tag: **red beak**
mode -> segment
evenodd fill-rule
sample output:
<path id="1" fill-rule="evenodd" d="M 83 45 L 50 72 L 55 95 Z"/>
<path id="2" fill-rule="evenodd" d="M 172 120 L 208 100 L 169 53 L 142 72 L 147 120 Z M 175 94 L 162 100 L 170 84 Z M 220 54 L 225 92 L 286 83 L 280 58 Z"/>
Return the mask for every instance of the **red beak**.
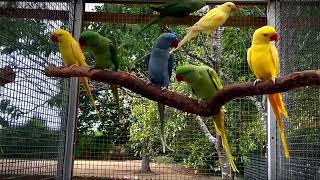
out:
<path id="1" fill-rule="evenodd" d="M 276 33 L 271 36 L 270 37 L 270 41 L 275 41 L 279 40 L 279 35 Z"/>
<path id="2" fill-rule="evenodd" d="M 171 42 L 170 47 L 173 48 L 177 48 L 180 41 L 177 39 L 175 39 L 175 40 Z"/>
<path id="3" fill-rule="evenodd" d="M 58 43 L 59 41 L 57 36 L 53 35 L 51 37 L 51 41 L 55 43 Z"/>
<path id="4" fill-rule="evenodd" d="M 176 76 L 176 80 L 179 82 L 184 81 L 184 79 L 182 75 L 177 74 Z"/>

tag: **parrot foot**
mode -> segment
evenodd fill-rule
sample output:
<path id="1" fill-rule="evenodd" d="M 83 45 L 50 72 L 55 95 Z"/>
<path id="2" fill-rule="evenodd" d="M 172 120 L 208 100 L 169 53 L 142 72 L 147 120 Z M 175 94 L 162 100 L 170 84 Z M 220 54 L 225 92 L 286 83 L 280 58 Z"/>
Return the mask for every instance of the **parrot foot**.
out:
<path id="1" fill-rule="evenodd" d="M 262 80 L 260 79 L 256 79 L 253 84 L 255 86 L 260 82 L 262 82 Z"/>
<path id="2" fill-rule="evenodd" d="M 74 64 L 68 67 L 69 70 L 73 69 L 73 67 L 77 66 Z"/>
<path id="3" fill-rule="evenodd" d="M 201 103 L 202 99 L 200 98 L 196 101 L 199 103 Z"/>
<path id="4" fill-rule="evenodd" d="M 146 86 L 148 86 L 152 84 L 150 81 L 147 81 L 146 84 Z"/>
<path id="5" fill-rule="evenodd" d="M 94 66 L 95 67 L 90 67 L 88 71 L 90 72 L 91 71 L 94 69 L 100 69 L 102 68 L 98 68 Z"/>
<path id="6" fill-rule="evenodd" d="M 273 84 L 276 84 L 276 77 L 272 77 L 272 80 Z"/>
<path id="7" fill-rule="evenodd" d="M 163 86 L 165 87 L 161 87 L 161 91 L 163 91 L 167 89 L 167 87 Z"/>
<path id="8" fill-rule="evenodd" d="M 107 71 L 112 71 L 112 70 L 108 68 L 105 68 L 102 70 Z"/>
<path id="9" fill-rule="evenodd" d="M 89 70 L 89 72 L 93 70 L 94 69 L 96 68 L 92 67 L 90 68 L 89 68 L 88 72 Z"/>

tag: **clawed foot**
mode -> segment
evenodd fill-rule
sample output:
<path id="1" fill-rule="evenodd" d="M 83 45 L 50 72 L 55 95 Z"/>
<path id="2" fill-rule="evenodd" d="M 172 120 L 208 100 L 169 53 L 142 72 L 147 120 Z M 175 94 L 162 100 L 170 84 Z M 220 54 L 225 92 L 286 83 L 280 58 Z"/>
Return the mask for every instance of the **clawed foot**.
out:
<path id="1" fill-rule="evenodd" d="M 148 86 L 152 84 L 150 81 L 147 81 L 146 86 Z"/>
<path id="2" fill-rule="evenodd" d="M 167 89 L 167 87 L 161 87 L 161 91 L 163 91 Z"/>
<path id="3" fill-rule="evenodd" d="M 77 66 L 74 64 L 68 67 L 70 71 L 72 68 L 73 70 L 73 67 Z"/>
<path id="4" fill-rule="evenodd" d="M 96 67 L 90 67 L 88 71 L 90 72 L 91 71 L 94 69 L 96 69 Z"/>
<path id="5" fill-rule="evenodd" d="M 198 102 L 199 103 L 203 100 L 200 98 L 197 100 Z"/>
<path id="6" fill-rule="evenodd" d="M 263 82 L 262 81 L 261 79 L 256 79 L 253 84 L 254 86 L 258 84 L 259 82 Z"/>
<path id="7" fill-rule="evenodd" d="M 276 77 L 272 77 L 272 80 L 273 84 L 276 84 Z"/>

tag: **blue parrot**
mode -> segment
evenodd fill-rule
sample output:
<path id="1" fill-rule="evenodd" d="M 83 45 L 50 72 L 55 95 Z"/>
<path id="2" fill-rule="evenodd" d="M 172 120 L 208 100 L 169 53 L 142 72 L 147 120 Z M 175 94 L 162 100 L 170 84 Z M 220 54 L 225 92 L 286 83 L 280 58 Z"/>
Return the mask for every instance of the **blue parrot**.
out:
<path id="1" fill-rule="evenodd" d="M 155 45 L 151 51 L 151 52 L 146 58 L 145 62 L 147 66 L 148 70 L 148 77 L 150 82 L 148 84 L 152 83 L 160 86 L 162 90 L 167 89 L 169 85 L 171 76 L 175 65 L 175 60 L 172 54 L 169 54 L 169 48 L 176 48 L 179 42 L 176 35 L 172 33 L 162 33 L 157 39 Z M 164 136 L 165 116 L 165 105 L 158 102 L 158 107 L 160 118 L 161 141 L 163 148 L 163 153 L 165 153 L 166 146 L 169 150 L 174 151 L 166 145 L 166 141 Z"/>

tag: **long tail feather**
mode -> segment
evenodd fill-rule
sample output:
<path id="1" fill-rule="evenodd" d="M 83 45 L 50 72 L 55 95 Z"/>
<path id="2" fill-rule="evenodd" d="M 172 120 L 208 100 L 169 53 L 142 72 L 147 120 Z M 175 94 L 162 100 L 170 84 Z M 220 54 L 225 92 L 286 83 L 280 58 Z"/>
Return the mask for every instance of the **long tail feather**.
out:
<path id="1" fill-rule="evenodd" d="M 164 129 L 166 121 L 165 118 L 165 105 L 160 103 L 158 103 L 158 109 L 160 117 L 160 131 L 161 137 L 160 137 L 162 145 L 163 151 L 164 154 L 166 150 L 166 148 L 170 150 L 171 151 L 175 151 L 169 147 L 166 143 L 166 140 L 164 134 Z"/>
<path id="2" fill-rule="evenodd" d="M 96 106 L 95 101 L 93 98 L 91 91 L 91 87 L 90 86 L 87 78 L 85 77 L 80 77 L 79 79 L 87 93 L 89 97 L 90 101 L 96 112 L 99 119 L 100 121 L 101 119 L 101 115 Z"/>
<path id="3" fill-rule="evenodd" d="M 156 17 L 152 20 L 144 27 L 136 34 L 138 35 L 142 33 L 142 32 L 154 24 L 158 23 L 165 17 L 163 16 L 158 16 Z"/>
<path id="4" fill-rule="evenodd" d="M 288 116 L 282 97 L 280 93 L 278 93 L 274 94 L 268 95 L 268 98 L 274 113 L 276 117 L 277 123 L 280 131 L 280 135 L 284 151 L 285 155 L 285 156 L 288 160 L 290 157 L 285 135 L 284 124 L 283 125 L 281 114 L 287 118 Z"/>
<path id="5" fill-rule="evenodd" d="M 220 136 L 222 141 L 222 144 L 226 152 L 226 154 L 229 160 L 229 162 L 233 171 L 238 172 L 239 172 L 236 166 L 234 161 L 234 157 L 232 155 L 230 146 L 229 146 L 225 130 L 224 121 L 224 114 L 222 109 L 220 109 L 219 113 L 214 118 L 214 123 L 216 131 Z"/>
<path id="6" fill-rule="evenodd" d="M 117 85 L 112 84 L 111 86 L 111 90 L 114 97 L 116 101 L 117 105 L 119 120 L 121 120 L 123 116 L 123 110 L 121 106 L 119 95 L 119 91 L 118 90 Z"/>
<path id="7" fill-rule="evenodd" d="M 179 43 L 177 47 L 177 48 L 171 50 L 170 53 L 171 53 L 176 50 L 183 46 L 186 42 L 190 41 L 192 38 L 196 37 L 199 33 L 199 31 L 194 30 L 190 28 L 190 30 Z"/>

